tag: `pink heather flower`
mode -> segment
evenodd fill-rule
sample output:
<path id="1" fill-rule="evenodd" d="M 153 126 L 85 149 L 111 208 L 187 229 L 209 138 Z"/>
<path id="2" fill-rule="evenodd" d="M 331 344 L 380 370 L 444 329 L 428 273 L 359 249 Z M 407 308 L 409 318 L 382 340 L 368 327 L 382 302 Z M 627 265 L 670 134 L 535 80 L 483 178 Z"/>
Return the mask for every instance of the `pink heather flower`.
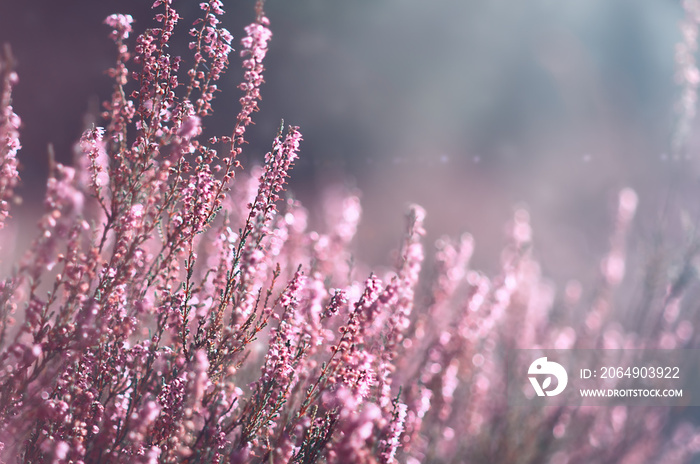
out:
<path id="1" fill-rule="evenodd" d="M 355 235 L 362 211 L 359 197 L 343 189 L 330 189 L 323 196 L 324 219 L 328 229 L 328 233 L 322 234 L 314 234 L 309 237 L 313 240 L 313 258 L 316 263 L 316 268 L 322 273 L 329 276 L 333 284 L 342 285 L 351 270 L 352 254 L 349 249 L 349 245 Z"/>
<path id="2" fill-rule="evenodd" d="M 185 395 L 187 404 L 192 405 L 198 405 L 203 399 L 204 395 L 211 383 L 208 376 L 209 363 L 207 355 L 204 350 L 198 350 L 194 355 L 194 360 L 188 373 L 187 376 L 188 383 Z"/>
<path id="3" fill-rule="evenodd" d="M 105 129 L 101 127 L 95 127 L 84 132 L 80 141 L 80 150 L 85 157 L 81 157 L 79 161 L 86 160 L 85 166 L 80 167 L 84 169 L 86 177 L 89 176 L 89 180 L 80 179 L 81 183 L 87 187 L 91 188 L 94 195 L 102 196 L 102 189 L 109 186 L 109 163 L 104 141 L 103 140 Z"/>
<path id="4" fill-rule="evenodd" d="M 384 433 L 385 437 L 380 442 L 381 455 L 380 456 L 380 462 L 384 464 L 394 463 L 397 450 L 400 445 L 400 437 L 404 430 L 404 426 L 407 415 L 407 406 L 401 402 L 396 402 L 393 415 Z"/>
<path id="5" fill-rule="evenodd" d="M 273 150 L 265 156 L 266 163 L 258 185 L 258 191 L 250 209 L 241 240 L 242 244 L 240 271 L 242 278 L 240 286 L 243 291 L 242 303 L 235 310 L 235 319 L 244 320 L 251 314 L 255 297 L 255 290 L 261 283 L 259 279 L 260 274 L 266 265 L 265 255 L 260 248 L 264 238 L 270 234 L 270 229 L 277 211 L 276 204 L 294 162 L 297 158 L 301 135 L 297 127 L 290 126 L 284 139 L 279 135 L 273 143 Z"/>
<path id="6" fill-rule="evenodd" d="M 239 54 L 244 59 L 243 63 L 244 73 L 244 82 L 238 86 L 246 94 L 239 99 L 242 107 L 237 117 L 237 123 L 232 137 L 235 145 L 241 146 L 244 142 L 244 135 L 246 128 L 252 121 L 251 117 L 254 112 L 258 111 L 258 101 L 260 97 L 259 89 L 264 80 L 262 74 L 264 70 L 262 62 L 266 55 L 268 48 L 268 42 L 273 34 L 268 27 L 270 21 L 264 16 L 260 14 L 256 22 L 245 27 L 246 35 L 241 41 L 243 48 Z M 231 155 L 237 155 L 240 148 Z"/>
<path id="7" fill-rule="evenodd" d="M 341 403 L 340 422 L 340 441 L 329 457 L 329 463 L 336 463 L 359 464 L 370 462 L 370 454 L 368 442 L 373 441 L 375 428 L 382 419 L 381 409 L 373 403 L 369 402 L 363 405 L 361 411 L 357 410 L 358 405 L 352 401 Z M 342 401 L 344 395 L 342 391 L 338 393 Z"/>
<path id="8" fill-rule="evenodd" d="M 183 207 L 185 214 L 183 219 L 184 223 L 189 226 L 189 234 L 193 235 L 202 231 L 205 227 L 212 210 L 215 206 L 218 183 L 207 164 L 202 164 L 198 166 L 196 174 L 191 178 L 190 182 L 183 190 Z"/>
<path id="9" fill-rule="evenodd" d="M 0 55 L 0 186 L 0 229 L 4 227 L 5 221 L 9 214 L 9 202 L 13 196 L 14 188 L 19 180 L 17 154 L 21 147 L 19 138 L 20 118 L 15 114 L 11 105 L 11 96 L 12 88 L 17 82 L 17 75 L 12 69 L 13 63 L 8 47 L 6 47 L 5 56 Z"/>
<path id="10" fill-rule="evenodd" d="M 65 219 L 73 219 L 82 213 L 84 201 L 84 195 L 75 187 L 75 169 L 61 164 L 56 164 L 56 175 L 49 179 L 47 187 L 49 194 L 44 204 L 49 208 L 53 208 L 61 211 L 60 217 L 70 216 Z M 49 220 L 49 224 L 53 225 L 53 221 Z M 63 226 L 68 227 L 67 221 Z"/>
<path id="11" fill-rule="evenodd" d="M 347 306 L 348 302 L 348 298 L 346 292 L 342 290 L 336 290 L 331 298 L 329 303 L 321 316 L 327 318 L 338 314 L 339 310 Z"/>
<path id="12" fill-rule="evenodd" d="M 196 88 L 202 93 L 195 101 L 196 113 L 200 116 L 205 116 L 211 113 L 211 102 L 214 97 L 214 93 L 218 90 L 214 82 L 218 80 L 229 64 L 228 57 L 232 50 L 231 43 L 233 36 L 228 30 L 219 26 L 220 21 L 218 17 L 224 13 L 222 2 L 217 0 L 204 3 L 200 3 L 200 7 L 205 13 L 204 18 L 195 21 L 194 26 L 190 31 L 190 35 L 194 38 L 189 44 L 189 48 L 195 51 L 194 58 L 194 65 L 188 72 L 190 82 L 187 92 L 188 99 Z M 227 168 L 231 168 L 233 164 L 227 164 Z"/>
<path id="13" fill-rule="evenodd" d="M 306 284 L 304 290 L 304 303 L 300 311 L 306 321 L 304 331 L 312 348 L 321 345 L 325 334 L 325 329 L 322 324 L 323 311 L 324 311 L 323 303 L 328 295 L 328 293 L 323 282 L 322 277 L 319 273 L 314 273 L 311 277 L 306 279 Z"/>
<path id="14" fill-rule="evenodd" d="M 161 448 L 157 446 L 151 446 L 142 456 L 138 456 L 138 462 L 141 464 L 159 464 L 159 458 L 162 452 Z"/>
<path id="15" fill-rule="evenodd" d="M 453 400 L 453 395 L 458 385 L 459 381 L 457 376 L 459 368 L 459 361 L 454 359 L 453 359 L 445 369 L 442 374 L 441 381 L 442 387 L 440 391 L 442 402 L 442 407 L 439 413 L 441 418 L 446 419 L 452 411 L 451 407 Z"/>
<path id="16" fill-rule="evenodd" d="M 355 235 L 362 211 L 359 198 L 353 195 L 343 199 L 340 211 L 340 220 L 335 223 L 335 233 L 342 242 L 346 243 L 350 242 Z"/>
<path id="17" fill-rule="evenodd" d="M 57 464 L 61 462 L 66 459 L 68 455 L 68 451 L 70 450 L 70 445 L 64 441 L 59 441 L 56 445 L 54 451 L 54 460 L 53 462 Z"/>
<path id="18" fill-rule="evenodd" d="M 423 419 L 430 410 L 432 403 L 433 392 L 424 385 L 418 383 L 413 385 L 409 386 L 409 403 L 407 407 L 406 419 L 404 423 L 404 451 L 409 455 L 415 455 L 413 448 L 419 448 L 419 442 L 418 438 L 422 427 Z M 420 452 L 420 450 L 416 449 L 415 452 Z"/>
<path id="19" fill-rule="evenodd" d="M 191 139 L 197 136 L 201 133 L 201 120 L 197 115 L 193 115 L 185 118 L 182 123 L 177 133 L 177 135 L 187 140 Z"/>
<path id="20" fill-rule="evenodd" d="M 114 29 L 111 35 L 112 39 L 116 41 L 119 40 L 123 40 L 127 39 L 132 31 L 131 25 L 134 21 L 132 15 L 112 14 L 105 19 L 104 23 Z"/>
<path id="21" fill-rule="evenodd" d="M 418 282 L 424 256 L 421 240 L 425 234 L 424 223 L 426 214 L 424 209 L 417 205 L 411 205 L 408 216 L 408 233 L 404 242 L 402 254 L 403 261 L 399 269 L 400 291 L 397 312 L 398 319 L 397 326 L 400 331 L 404 331 L 408 325 L 408 320 L 412 311 L 414 294 Z"/>
<path id="22" fill-rule="evenodd" d="M 283 389 L 290 385 L 294 375 L 293 358 L 298 343 L 303 321 L 297 314 L 298 299 L 300 291 L 306 279 L 301 273 L 297 272 L 279 298 L 279 305 L 285 309 L 278 327 L 272 334 L 273 338 L 266 356 L 265 365 L 262 370 L 261 381 L 266 382 L 273 381 Z"/>

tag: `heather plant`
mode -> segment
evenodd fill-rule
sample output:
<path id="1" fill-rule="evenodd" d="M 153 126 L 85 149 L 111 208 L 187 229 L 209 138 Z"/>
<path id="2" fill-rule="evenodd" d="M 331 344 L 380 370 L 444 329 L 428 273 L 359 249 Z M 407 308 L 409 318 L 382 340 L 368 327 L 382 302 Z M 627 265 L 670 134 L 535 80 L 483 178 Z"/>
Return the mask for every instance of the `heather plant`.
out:
<path id="1" fill-rule="evenodd" d="M 0 228 L 3 228 L 9 212 L 9 203 L 13 197 L 13 191 L 18 181 L 18 163 L 16 155 L 21 146 L 19 140 L 19 133 L 20 119 L 13 111 L 11 104 L 11 91 L 18 78 L 13 69 L 13 59 L 9 46 L 5 46 L 3 53 L 0 57 L 0 82 L 2 86 L 0 97 L 0 135 L 2 142 L 0 149 Z"/>
<path id="2" fill-rule="evenodd" d="M 307 230 L 308 210 L 284 192 L 289 174 L 301 150 L 300 128 L 281 125 L 262 164 L 240 172 L 238 158 L 246 146 L 244 137 L 258 106 L 270 31 L 261 0 L 256 3 L 255 21 L 246 27 L 239 53 L 244 71 L 239 111 L 230 134 L 204 137 L 206 119 L 212 115 L 218 81 L 229 66 L 233 37 L 219 22 L 224 5 L 218 0 L 201 3 L 201 16 L 192 23 L 189 58 L 170 56 L 168 45 L 182 19 L 169 0 L 156 0 L 156 26 L 131 39 L 133 18 L 116 14 L 105 19 L 117 48 L 112 97 L 105 103 L 101 121 L 83 132 L 72 167 L 53 162 L 36 239 L 14 270 L 0 285 L 0 463 L 212 463 L 380 463 L 549 462 L 553 463 L 626 462 L 685 462 L 700 449 L 700 436 L 694 425 L 682 424 L 665 408 L 558 406 L 544 409 L 507 407 L 502 353 L 505 348 L 597 348 L 641 347 L 686 348 L 698 346 L 685 273 L 668 277 L 650 264 L 641 327 L 615 319 L 616 290 L 624 280 L 628 231 L 633 221 L 638 196 L 629 188 L 621 191 L 609 251 L 602 261 L 600 285 L 588 301 L 579 285 L 571 282 L 559 298 L 535 258 L 528 212 L 519 208 L 512 219 L 498 274 L 490 277 L 469 266 L 475 243 L 470 235 L 436 241 L 433 264 L 424 269 L 425 210 L 411 205 L 395 269 L 373 273 L 352 259 L 353 239 L 362 211 L 357 193 L 328 196 L 328 227 L 321 231 Z M 11 108 L 10 91 L 17 80 L 8 51 L 1 60 L 0 136 L 0 226 L 5 222 L 16 183 L 19 120 Z M 577 316 L 554 322 L 552 311 L 563 308 Z"/>

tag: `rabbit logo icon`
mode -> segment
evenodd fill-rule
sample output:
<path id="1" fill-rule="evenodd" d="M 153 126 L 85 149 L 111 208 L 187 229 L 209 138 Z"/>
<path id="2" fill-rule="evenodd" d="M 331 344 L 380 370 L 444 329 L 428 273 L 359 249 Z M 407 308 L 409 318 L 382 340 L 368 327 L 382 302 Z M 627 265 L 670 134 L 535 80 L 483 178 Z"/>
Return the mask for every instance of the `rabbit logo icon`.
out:
<path id="1" fill-rule="evenodd" d="M 566 387 L 568 380 L 567 372 L 563 366 L 555 362 L 547 360 L 547 356 L 535 360 L 530 366 L 528 372 L 529 379 L 534 389 L 538 396 L 555 396 L 560 394 Z M 556 388 L 548 390 L 552 383 L 552 377 L 556 377 L 557 381 Z M 547 375 L 541 385 L 535 376 Z"/>

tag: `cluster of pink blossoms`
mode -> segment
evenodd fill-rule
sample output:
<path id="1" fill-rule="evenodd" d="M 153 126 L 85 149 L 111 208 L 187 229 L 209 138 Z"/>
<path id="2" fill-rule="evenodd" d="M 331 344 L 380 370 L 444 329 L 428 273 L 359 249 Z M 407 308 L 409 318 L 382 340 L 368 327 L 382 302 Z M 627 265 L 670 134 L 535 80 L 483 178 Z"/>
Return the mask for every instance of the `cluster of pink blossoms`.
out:
<path id="1" fill-rule="evenodd" d="M 260 98 L 260 87 L 264 81 L 262 75 L 264 70 L 263 63 L 268 48 L 267 44 L 272 35 L 269 27 L 269 20 L 259 8 L 256 22 L 247 26 L 245 30 L 247 35 L 241 41 L 243 48 L 239 54 L 244 58 L 243 65 L 245 71 L 244 76 L 244 82 L 238 86 L 245 94 L 240 100 L 243 109 L 238 114 L 233 136 L 240 146 L 246 129 L 246 127 L 252 122 L 251 115 L 258 110 L 258 102 Z"/>
<path id="2" fill-rule="evenodd" d="M 18 181 L 18 162 L 16 156 L 21 146 L 19 138 L 20 119 L 14 112 L 11 103 L 11 96 L 12 86 L 16 84 L 18 79 L 17 75 L 12 68 L 12 58 L 9 47 L 5 47 L 4 56 L 0 53 L 0 175 L 0 229 L 3 227 L 9 213 L 9 203 L 12 199 L 14 188 Z"/>
<path id="3" fill-rule="evenodd" d="M 508 407 L 506 393 L 505 348 L 697 348 L 700 342 L 687 274 L 651 268 L 639 322 L 614 319 L 625 277 L 627 241 L 638 199 L 631 189 L 621 191 L 608 253 L 601 259 L 601 283 L 587 300 L 579 283 L 571 282 L 560 297 L 535 258 L 529 213 L 518 209 L 509 228 L 499 270 L 491 277 L 469 265 L 475 244 L 471 235 L 437 240 L 432 253 L 425 251 L 426 213 L 419 205 L 410 206 L 395 268 L 373 270 L 353 260 L 355 235 L 362 210 L 358 194 L 338 188 L 324 195 L 326 229 L 309 230 L 309 211 L 284 192 L 290 172 L 301 151 L 302 134 L 296 126 L 281 127 L 261 165 L 233 179 L 246 130 L 259 103 L 264 59 L 271 34 L 261 0 L 241 42 L 244 73 L 242 105 L 231 136 L 203 138 L 218 80 L 227 67 L 233 36 L 219 24 L 224 4 L 219 0 L 200 3 L 202 17 L 194 21 L 190 57 L 170 56 L 169 45 L 181 19 L 169 0 L 156 0 L 156 24 L 136 37 L 133 49 L 126 43 L 133 31 L 131 16 L 113 15 L 106 19 L 117 47 L 113 97 L 104 104 L 104 125 L 85 129 L 73 167 L 53 163 L 36 238 L 17 267 L 0 281 L 0 464 L 183 463 L 405 464 L 470 462 L 583 464 L 593 462 L 688 462 L 700 449 L 700 431 L 661 408 L 633 407 L 587 408 L 570 405 Z M 0 227 L 7 219 L 10 199 L 18 179 L 19 121 L 9 101 L 16 79 L 8 53 L 0 58 Z M 186 86 L 177 80 L 180 66 L 189 66 Z M 692 249 L 683 258 L 692 267 Z"/>

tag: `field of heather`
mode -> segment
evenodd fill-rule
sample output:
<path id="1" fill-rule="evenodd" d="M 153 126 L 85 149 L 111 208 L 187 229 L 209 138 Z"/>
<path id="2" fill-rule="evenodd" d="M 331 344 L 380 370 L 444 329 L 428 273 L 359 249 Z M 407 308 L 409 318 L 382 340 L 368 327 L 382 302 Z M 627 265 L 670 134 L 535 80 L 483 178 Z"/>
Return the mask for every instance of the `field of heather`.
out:
<path id="1" fill-rule="evenodd" d="M 0 463 L 284 463 L 373 464 L 552 463 L 700 463 L 698 294 L 698 186 L 697 62 L 700 0 L 678 2 L 575 0 L 564 4 L 545 0 L 324 2 L 130 0 L 119 2 L 29 2 L 0 8 Z M 572 397 L 580 385 L 597 377 L 601 365 L 619 383 L 601 383 L 614 399 Z M 651 390 L 623 382 L 642 379 L 657 382 Z M 631 396 L 663 389 L 662 399 Z"/>

